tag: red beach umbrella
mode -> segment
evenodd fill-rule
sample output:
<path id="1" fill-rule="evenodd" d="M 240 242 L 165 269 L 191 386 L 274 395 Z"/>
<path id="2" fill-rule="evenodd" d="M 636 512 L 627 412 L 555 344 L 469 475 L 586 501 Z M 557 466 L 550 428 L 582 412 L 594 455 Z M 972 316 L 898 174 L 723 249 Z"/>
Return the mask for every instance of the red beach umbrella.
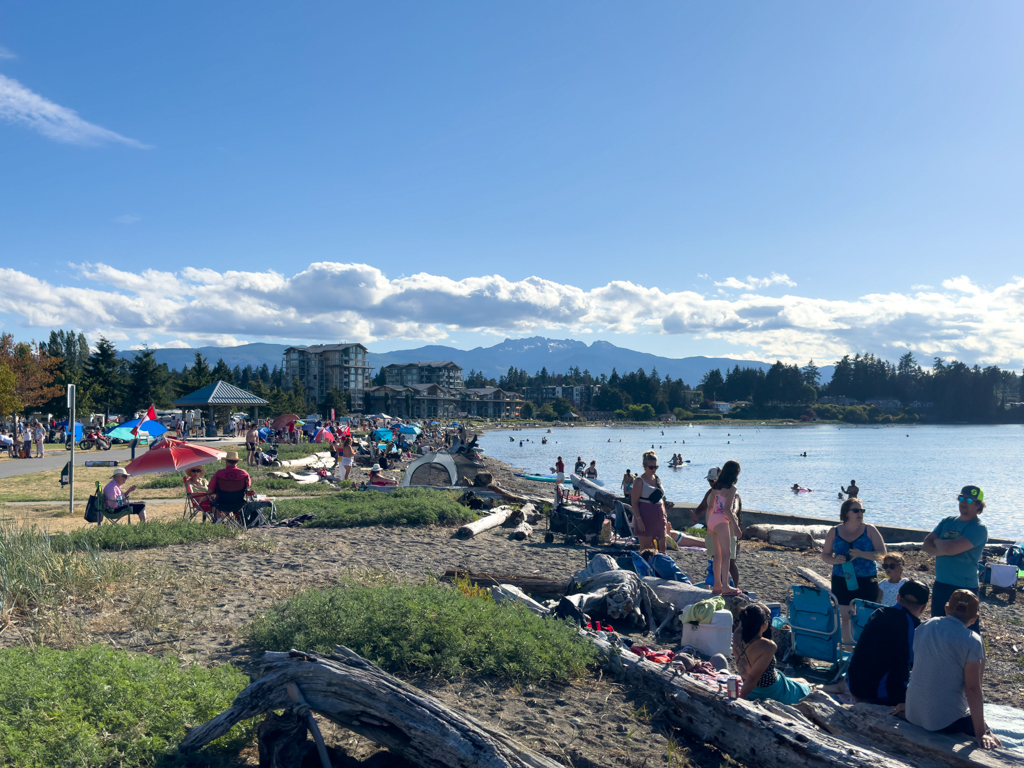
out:
<path id="1" fill-rule="evenodd" d="M 299 416 L 295 414 L 282 414 L 274 419 L 271 425 L 272 429 L 277 430 L 281 429 L 289 424 L 299 420 Z"/>
<path id="2" fill-rule="evenodd" d="M 214 462 L 225 458 L 227 452 L 174 439 L 165 439 L 157 446 L 143 454 L 127 465 L 126 470 L 132 475 L 163 472 L 177 471 Z"/>

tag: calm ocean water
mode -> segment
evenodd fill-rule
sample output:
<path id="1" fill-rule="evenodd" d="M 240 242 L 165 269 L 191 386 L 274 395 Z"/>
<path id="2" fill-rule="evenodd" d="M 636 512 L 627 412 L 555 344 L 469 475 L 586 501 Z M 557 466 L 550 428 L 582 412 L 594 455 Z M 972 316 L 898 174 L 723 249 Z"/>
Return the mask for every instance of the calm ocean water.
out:
<path id="1" fill-rule="evenodd" d="M 704 479 L 707 469 L 731 459 L 739 461 L 743 470 L 738 484 L 746 508 L 838 518 L 838 488 L 856 479 L 866 511 L 866 521 L 931 529 L 940 518 L 957 513 L 956 495 L 964 484 L 977 484 L 985 491 L 987 507 L 983 518 L 992 536 L 1018 537 L 1024 535 L 1024 427 L 1017 425 L 993 426 L 900 426 L 879 428 L 815 425 L 789 427 L 680 425 L 648 428 L 602 427 L 539 429 L 490 432 L 480 439 L 487 455 L 533 473 L 547 473 L 561 454 L 569 472 L 578 455 L 588 462 L 596 459 L 600 479 L 616 489 L 625 470 L 640 471 L 641 454 L 653 446 L 659 457 L 659 471 L 669 499 L 697 503 L 708 485 Z M 685 469 L 669 469 L 666 464 L 674 452 L 693 462 Z M 789 488 L 795 483 L 814 491 L 795 495 Z"/>

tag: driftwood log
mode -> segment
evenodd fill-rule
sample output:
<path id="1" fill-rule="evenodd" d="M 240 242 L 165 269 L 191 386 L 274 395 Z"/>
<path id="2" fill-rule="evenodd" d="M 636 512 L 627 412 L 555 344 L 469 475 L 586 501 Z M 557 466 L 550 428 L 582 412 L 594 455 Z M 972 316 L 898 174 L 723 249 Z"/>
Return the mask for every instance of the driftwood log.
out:
<path id="1" fill-rule="evenodd" d="M 603 487 L 577 474 L 573 474 L 571 477 L 572 484 L 575 488 L 601 506 L 606 511 L 610 511 L 614 508 L 615 502 L 619 499 L 616 495 Z"/>
<path id="2" fill-rule="evenodd" d="M 461 539 L 469 539 L 483 532 L 502 525 L 513 511 L 511 507 L 503 506 L 494 509 L 491 514 L 462 526 L 456 531 L 456 536 Z"/>
<path id="3" fill-rule="evenodd" d="M 510 540 L 521 541 L 526 540 L 532 533 L 533 529 L 531 525 L 524 521 L 515 527 L 509 535 Z"/>
<path id="4" fill-rule="evenodd" d="M 339 645 L 330 657 L 295 651 L 287 653 L 269 653 L 264 656 L 262 676 L 239 694 L 230 708 L 203 725 L 191 730 L 178 748 L 185 754 L 193 752 L 226 733 L 239 722 L 272 710 L 283 709 L 292 703 L 285 686 L 293 683 L 301 688 L 311 709 L 333 722 L 385 747 L 414 764 L 426 768 L 560 768 L 560 764 L 520 744 L 506 734 L 447 707 L 434 698 L 386 673 L 348 649 Z"/>
<path id="5" fill-rule="evenodd" d="M 807 549 L 815 546 L 815 540 L 822 539 L 831 528 L 827 526 L 788 526 L 765 524 L 754 524 L 746 527 L 743 532 L 743 538 L 764 541 L 776 545 L 801 549 Z"/>
<path id="6" fill-rule="evenodd" d="M 822 576 L 809 568 L 801 567 L 797 569 L 800 576 L 809 581 L 817 587 L 830 592 L 831 590 L 831 584 Z"/>
<path id="7" fill-rule="evenodd" d="M 976 748 L 974 741 L 965 736 L 952 736 L 930 732 L 890 715 L 891 707 L 861 703 L 848 707 L 839 706 L 827 695 L 816 692 L 794 705 L 821 729 L 839 737 L 884 750 L 886 754 L 914 765 L 941 768 L 960 768 L 971 765 L 991 767 L 1024 765 L 1024 755 L 1004 749 L 986 750 Z"/>
<path id="8" fill-rule="evenodd" d="M 535 495 L 519 493 L 506 488 L 495 482 L 489 485 L 487 488 L 497 494 L 507 501 L 519 504 L 525 504 L 529 503 L 538 504 L 551 504 L 554 499 Z"/>
<path id="9" fill-rule="evenodd" d="M 457 578 L 469 578 L 472 584 L 479 586 L 490 587 L 506 584 L 510 584 L 523 591 L 541 600 L 558 599 L 564 595 L 566 588 L 566 580 L 552 580 L 534 576 L 482 573 L 476 573 L 466 570 L 448 569 L 441 578 L 442 581 L 452 582 Z"/>

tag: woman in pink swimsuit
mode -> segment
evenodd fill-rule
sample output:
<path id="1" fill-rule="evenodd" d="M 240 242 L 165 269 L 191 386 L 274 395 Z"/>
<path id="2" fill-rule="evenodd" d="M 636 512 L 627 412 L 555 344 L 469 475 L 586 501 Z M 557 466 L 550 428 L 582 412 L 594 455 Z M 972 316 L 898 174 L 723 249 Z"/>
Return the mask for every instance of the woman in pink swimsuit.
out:
<path id="1" fill-rule="evenodd" d="M 730 535 L 740 536 L 739 527 L 733 510 L 736 494 L 736 484 L 740 471 L 740 465 L 735 461 L 728 461 L 724 465 L 711 491 L 708 501 L 711 512 L 708 517 L 707 528 L 715 537 L 715 547 L 712 570 L 714 581 L 712 593 L 727 596 L 741 594 L 740 590 L 729 587 Z"/>

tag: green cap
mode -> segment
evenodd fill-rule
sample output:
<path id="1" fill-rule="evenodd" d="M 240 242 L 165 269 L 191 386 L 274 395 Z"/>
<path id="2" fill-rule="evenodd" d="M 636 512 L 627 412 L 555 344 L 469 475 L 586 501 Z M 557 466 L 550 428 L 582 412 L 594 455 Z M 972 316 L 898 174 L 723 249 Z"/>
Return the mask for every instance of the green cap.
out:
<path id="1" fill-rule="evenodd" d="M 984 502 L 984 494 L 981 488 L 973 485 L 969 485 L 962 488 L 960 495 L 978 502 Z"/>

